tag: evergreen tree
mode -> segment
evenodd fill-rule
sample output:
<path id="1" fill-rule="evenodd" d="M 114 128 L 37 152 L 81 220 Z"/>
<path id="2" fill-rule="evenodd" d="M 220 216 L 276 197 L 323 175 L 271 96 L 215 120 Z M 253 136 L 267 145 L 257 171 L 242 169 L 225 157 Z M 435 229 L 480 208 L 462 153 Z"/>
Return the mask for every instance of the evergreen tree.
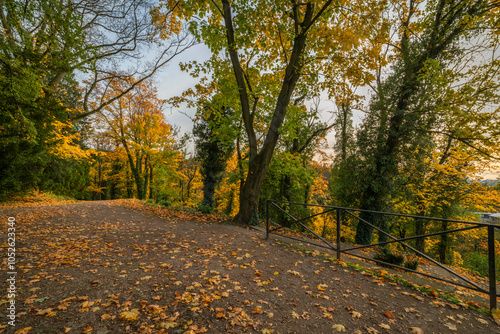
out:
<path id="1" fill-rule="evenodd" d="M 223 172 L 225 171 L 227 161 L 230 157 L 234 149 L 234 144 L 232 140 L 223 137 L 219 135 L 219 131 L 222 124 L 222 120 L 228 116 L 230 112 L 229 108 L 221 107 L 219 108 L 213 107 L 205 107 L 205 113 L 194 125 L 193 130 L 193 134 L 196 138 L 195 142 L 197 157 L 201 164 L 200 172 L 203 178 L 203 197 L 202 206 L 209 211 L 213 210 L 214 195 L 217 184 L 221 181 Z"/>

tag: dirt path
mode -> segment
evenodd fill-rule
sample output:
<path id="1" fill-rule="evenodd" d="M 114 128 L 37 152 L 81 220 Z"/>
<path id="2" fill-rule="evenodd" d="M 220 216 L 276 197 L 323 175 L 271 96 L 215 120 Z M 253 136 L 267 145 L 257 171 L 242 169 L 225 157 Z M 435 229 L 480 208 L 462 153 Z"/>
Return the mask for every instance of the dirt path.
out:
<path id="1" fill-rule="evenodd" d="M 15 329 L 7 324 L 6 317 L 2 318 L 0 333 L 12 333 L 30 327 L 25 333 L 255 333 L 330 333 L 345 329 L 346 333 L 412 333 L 411 327 L 418 327 L 425 333 L 499 333 L 499 327 L 490 318 L 475 311 L 462 309 L 403 286 L 374 277 L 312 255 L 308 255 L 271 241 L 266 242 L 260 232 L 230 225 L 205 222 L 204 215 L 196 219 L 164 211 L 165 220 L 150 212 L 119 206 L 120 202 L 87 202 L 57 206 L 13 209 L 1 208 L 2 230 L 2 253 L 7 255 L 7 216 L 16 217 L 16 312 Z M 7 313 L 7 295 L 3 295 L 0 307 Z M 6 289 L 7 272 L 3 269 L 1 279 Z M 127 202 L 129 206 L 140 207 L 136 202 Z M 5 269 L 8 260 L 3 256 Z"/>

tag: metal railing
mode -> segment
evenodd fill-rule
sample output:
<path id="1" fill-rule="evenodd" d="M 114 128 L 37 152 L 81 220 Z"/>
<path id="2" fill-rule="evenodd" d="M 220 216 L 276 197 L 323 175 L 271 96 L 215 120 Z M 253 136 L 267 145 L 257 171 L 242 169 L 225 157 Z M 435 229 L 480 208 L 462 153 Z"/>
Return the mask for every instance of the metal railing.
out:
<path id="1" fill-rule="evenodd" d="M 281 236 L 335 251 L 337 259 L 341 259 L 342 253 L 417 274 L 486 294 L 490 296 L 490 309 L 497 308 L 497 298 L 500 294 L 497 294 L 495 260 L 495 240 L 494 236 L 495 228 L 500 228 L 500 226 L 492 224 L 439 218 L 374 211 L 350 208 L 332 206 L 280 201 L 276 200 L 267 200 L 266 205 L 266 239 L 268 239 L 270 233 L 277 234 Z M 406 241 L 475 229 L 486 228 L 488 236 L 487 245 L 488 245 L 489 289 L 482 288 L 477 284 L 466 277 L 456 272 L 422 252 L 404 242 Z M 465 284 L 393 264 L 382 261 L 361 255 L 352 253 L 351 251 L 382 246 L 396 242 L 437 266 L 452 275 L 460 279 Z M 422 220 L 455 223 L 469 225 L 464 227 L 403 238 L 397 238 L 386 232 L 369 222 L 359 217 L 355 212 L 360 212 L 398 217 L 410 218 Z M 342 218 L 342 213 L 349 215 L 361 223 L 366 224 L 391 240 L 374 244 L 342 248 L 341 244 Z M 269 216 L 270 210 L 270 205 L 278 209 L 281 214 L 287 217 L 304 228 L 323 243 L 309 241 L 293 236 L 276 233 L 276 232 L 286 227 L 275 223 L 276 227 L 271 229 Z M 335 244 L 322 237 L 302 222 L 308 219 L 329 213 L 334 211 L 336 215 L 336 240 Z M 295 205 L 306 207 L 320 207 L 325 211 L 297 219 L 278 204 Z"/>

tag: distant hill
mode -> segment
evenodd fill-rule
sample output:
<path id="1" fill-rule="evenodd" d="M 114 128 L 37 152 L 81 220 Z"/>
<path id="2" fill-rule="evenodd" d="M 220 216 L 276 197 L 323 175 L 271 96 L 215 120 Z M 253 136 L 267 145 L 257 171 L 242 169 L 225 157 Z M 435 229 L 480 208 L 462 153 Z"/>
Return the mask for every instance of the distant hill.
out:
<path id="1" fill-rule="evenodd" d="M 479 181 L 483 184 L 490 186 L 495 186 L 498 182 L 499 184 L 499 180 L 490 180 L 489 179 L 485 180 Z"/>

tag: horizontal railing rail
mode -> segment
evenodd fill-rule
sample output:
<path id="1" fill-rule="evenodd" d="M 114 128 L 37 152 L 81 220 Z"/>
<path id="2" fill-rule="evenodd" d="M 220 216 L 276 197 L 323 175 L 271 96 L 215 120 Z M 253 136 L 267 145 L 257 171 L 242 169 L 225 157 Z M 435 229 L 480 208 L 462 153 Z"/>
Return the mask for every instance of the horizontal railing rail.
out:
<path id="1" fill-rule="evenodd" d="M 490 298 L 490 309 L 497 308 L 497 297 L 500 297 L 497 293 L 495 259 L 495 244 L 494 233 L 500 226 L 487 223 L 413 215 L 359 209 L 326 205 L 312 204 L 271 200 L 267 200 L 266 207 L 266 240 L 271 233 L 295 240 L 309 243 L 316 246 L 332 250 L 336 253 L 337 259 L 341 259 L 342 253 L 417 274 L 451 284 L 487 294 Z M 471 230 L 486 227 L 488 235 L 488 269 L 489 289 L 483 288 L 466 277 L 456 272 L 424 253 L 409 245 L 406 241 L 435 236 Z M 410 218 L 423 220 L 473 225 L 443 231 L 428 233 L 420 235 L 402 238 L 397 238 L 355 214 L 355 213 L 362 212 L 387 216 Z M 352 251 L 383 246 L 397 242 L 406 249 L 434 264 L 461 281 L 457 281 L 414 270 L 361 255 L 352 253 Z M 341 249 L 342 212 L 364 224 L 384 235 L 391 240 L 368 245 L 355 246 Z M 276 233 L 281 230 L 286 227 L 273 222 L 274 228 L 270 227 L 270 205 L 321 241 L 323 243 L 308 241 L 297 237 Z M 336 212 L 336 240 L 335 244 L 323 237 L 302 222 L 312 218 L 332 212 Z M 294 205 L 306 207 L 322 207 L 325 211 L 297 219 L 279 204 Z"/>

